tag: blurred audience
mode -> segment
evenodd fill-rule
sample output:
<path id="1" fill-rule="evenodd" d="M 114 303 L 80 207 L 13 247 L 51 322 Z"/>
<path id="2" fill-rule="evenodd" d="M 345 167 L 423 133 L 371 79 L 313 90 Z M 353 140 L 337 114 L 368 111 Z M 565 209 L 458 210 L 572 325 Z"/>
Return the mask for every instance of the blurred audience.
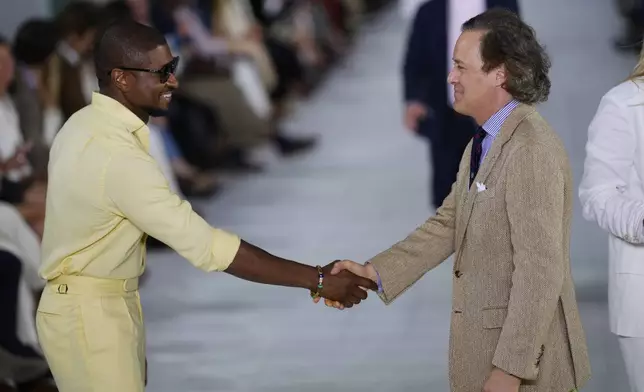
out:
<path id="1" fill-rule="evenodd" d="M 47 21 L 31 20 L 25 23 L 16 36 L 16 42 L 14 50 L 22 60 L 17 65 L 8 43 L 4 39 L 0 39 L 0 174 L 1 178 L 0 189 L 0 200 L 13 204 L 17 207 L 22 215 L 38 233 L 42 233 L 44 218 L 45 187 L 43 182 L 35 176 L 34 163 L 42 165 L 43 155 L 48 153 L 43 146 L 42 128 L 36 123 L 34 134 L 25 133 L 33 130 L 29 127 L 31 119 L 25 120 L 26 126 L 22 128 L 21 117 L 14 102 L 14 97 L 9 94 L 9 88 L 17 73 L 33 82 L 33 94 L 37 95 L 37 99 L 47 100 L 46 93 L 41 87 L 44 77 L 36 65 L 43 52 L 47 52 L 46 46 L 35 48 L 33 56 L 22 52 L 31 35 L 49 31 Z M 20 101 L 21 95 L 19 86 L 14 95 Z M 25 140 L 25 134 L 31 137 L 27 143 Z M 14 86 L 20 85 L 17 79 Z M 44 96 L 38 96 L 40 91 Z"/>
<path id="2" fill-rule="evenodd" d="M 35 315 L 37 303 L 45 283 L 37 276 L 40 263 L 40 241 L 31 228 L 26 224 L 18 211 L 11 205 L 0 201 L 0 265 L 0 306 L 4 321 L 0 325 L 0 391 L 23 391 L 27 392 L 48 391 L 56 391 L 51 374 L 39 346 L 35 325 Z"/>
<path id="3" fill-rule="evenodd" d="M 91 92 L 97 89 L 96 77 L 90 57 L 96 32 L 99 22 L 101 9 L 93 4 L 85 2 L 72 2 L 58 15 L 56 22 L 60 39 L 56 48 L 55 56 L 50 63 L 50 68 L 57 77 L 58 83 L 55 87 L 55 94 L 65 121 L 74 113 L 88 104 L 91 98 Z"/>
<path id="4" fill-rule="evenodd" d="M 62 119 L 59 109 L 58 101 L 51 87 L 58 75 L 49 73 L 48 64 L 54 54 L 58 39 L 57 30 L 53 21 L 38 19 L 31 19 L 22 24 L 18 30 L 13 47 L 16 64 L 16 70 L 13 88 L 13 98 L 19 118 L 19 128 L 24 139 L 32 145 L 30 160 L 36 176 L 41 179 L 45 177 L 48 160 L 48 151 L 55 135 L 62 124 Z"/>

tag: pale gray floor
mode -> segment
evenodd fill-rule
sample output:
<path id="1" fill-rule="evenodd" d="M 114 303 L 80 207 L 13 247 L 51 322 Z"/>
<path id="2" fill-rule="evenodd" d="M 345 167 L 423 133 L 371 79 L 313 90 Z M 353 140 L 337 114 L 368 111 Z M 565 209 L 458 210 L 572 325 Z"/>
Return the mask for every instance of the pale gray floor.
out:
<path id="1" fill-rule="evenodd" d="M 447 341 L 450 312 L 451 268 L 449 261 L 428 275 L 389 308 L 374 298 L 356 308 L 342 312 L 311 304 L 307 291 L 256 285 L 221 274 L 204 274 L 173 253 L 160 253 L 149 256 L 150 276 L 142 292 L 149 339 L 150 391 L 293 391 L 411 391 L 447 391 Z M 281 162 L 265 150 L 261 155 L 272 163 L 269 172 L 258 176 L 232 180 L 222 197 L 200 205 L 210 222 L 232 231 L 275 254 L 313 264 L 324 264 L 339 257 L 363 261 L 401 238 L 428 217 L 426 180 L 428 171 L 425 145 L 401 128 L 399 66 L 407 26 L 394 11 L 367 27 L 354 55 L 334 74 L 318 97 L 300 107 L 291 125 L 295 129 L 305 128 L 322 134 L 322 145 L 313 155 Z M 620 29 L 610 0 L 523 0 L 525 17 L 535 28 L 553 58 L 552 97 L 541 111 L 563 136 L 570 153 L 577 184 L 581 176 L 587 127 L 603 93 L 627 74 L 635 58 L 614 53 L 609 42 Z M 581 218 L 577 205 L 573 234 L 573 266 L 583 319 L 590 346 L 594 376 L 586 392 L 627 391 L 623 366 L 614 337 L 608 331 L 606 300 L 606 236 Z"/>

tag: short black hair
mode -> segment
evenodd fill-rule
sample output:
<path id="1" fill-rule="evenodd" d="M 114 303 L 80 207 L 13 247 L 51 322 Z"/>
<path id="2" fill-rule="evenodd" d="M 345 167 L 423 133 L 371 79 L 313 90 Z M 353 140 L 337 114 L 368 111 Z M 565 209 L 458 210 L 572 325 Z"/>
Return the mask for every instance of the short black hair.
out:
<path id="1" fill-rule="evenodd" d="M 160 46 L 167 44 L 164 36 L 159 31 L 152 27 L 136 22 L 131 19 L 119 19 L 108 25 L 99 33 L 95 42 L 94 52 L 94 60 L 99 86 L 103 87 L 109 84 L 108 74 L 112 69 L 120 67 L 147 67 L 148 58 L 146 53 Z"/>
<path id="2" fill-rule="evenodd" d="M 538 42 L 534 29 L 528 25 L 514 12 L 501 8 L 493 8 L 474 17 L 463 24 L 462 31 L 480 30 L 484 32 L 480 47 L 480 54 L 483 61 L 483 71 L 489 72 L 500 66 L 504 65 L 508 75 L 504 88 L 517 100 L 526 104 L 534 104 L 543 102 L 547 100 L 550 92 L 551 83 L 548 75 L 551 65 L 550 59 L 542 45 Z"/>
<path id="3" fill-rule="evenodd" d="M 73 34 L 81 35 L 92 29 L 95 29 L 99 23 L 99 14 L 100 8 L 94 4 L 84 1 L 73 1 L 64 7 L 64 8 L 58 15 L 56 19 L 56 23 L 61 37 L 66 37 Z"/>
<path id="4" fill-rule="evenodd" d="M 14 42 L 13 49 L 13 53 L 17 61 L 26 65 L 42 65 L 55 51 L 59 40 L 55 23 L 49 20 L 37 18 L 33 18 L 26 21 L 19 26 Z"/>

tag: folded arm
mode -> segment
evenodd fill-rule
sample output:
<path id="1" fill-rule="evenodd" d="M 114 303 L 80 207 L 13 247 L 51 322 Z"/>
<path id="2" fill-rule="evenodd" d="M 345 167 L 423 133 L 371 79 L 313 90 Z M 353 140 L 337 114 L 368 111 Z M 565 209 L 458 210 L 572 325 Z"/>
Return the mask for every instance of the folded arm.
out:
<path id="1" fill-rule="evenodd" d="M 609 97 L 604 97 L 599 106 L 598 111 L 590 125 L 587 145 L 583 179 L 580 186 L 579 194 L 582 205 L 583 216 L 588 220 L 596 221 L 600 227 L 615 236 L 629 242 L 637 244 L 644 243 L 644 200 L 631 197 L 626 193 L 629 183 L 629 177 L 632 170 L 636 149 L 637 142 L 635 132 L 624 117 L 623 110 L 615 100 Z"/>

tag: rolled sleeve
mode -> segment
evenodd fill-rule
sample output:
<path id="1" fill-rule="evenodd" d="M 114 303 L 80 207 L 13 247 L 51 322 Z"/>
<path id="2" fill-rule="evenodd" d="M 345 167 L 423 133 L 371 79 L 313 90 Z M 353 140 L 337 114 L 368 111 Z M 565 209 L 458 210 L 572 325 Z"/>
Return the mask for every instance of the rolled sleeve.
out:
<path id="1" fill-rule="evenodd" d="M 191 205 L 170 190 L 168 182 L 160 170 L 153 158 L 143 152 L 133 150 L 111 157 L 104 170 L 104 193 L 114 213 L 127 219 L 142 231 L 166 244 L 198 268 L 205 271 L 223 271 L 232 263 L 241 241 L 237 235 L 210 226 L 204 219 L 194 212 Z"/>
<path id="2" fill-rule="evenodd" d="M 214 269 L 218 271 L 225 271 L 233 261 L 238 251 L 241 244 L 241 240 L 239 236 L 219 229 L 213 229 L 213 239 L 211 252 L 214 259 L 210 266 L 211 267 L 215 267 Z"/>

